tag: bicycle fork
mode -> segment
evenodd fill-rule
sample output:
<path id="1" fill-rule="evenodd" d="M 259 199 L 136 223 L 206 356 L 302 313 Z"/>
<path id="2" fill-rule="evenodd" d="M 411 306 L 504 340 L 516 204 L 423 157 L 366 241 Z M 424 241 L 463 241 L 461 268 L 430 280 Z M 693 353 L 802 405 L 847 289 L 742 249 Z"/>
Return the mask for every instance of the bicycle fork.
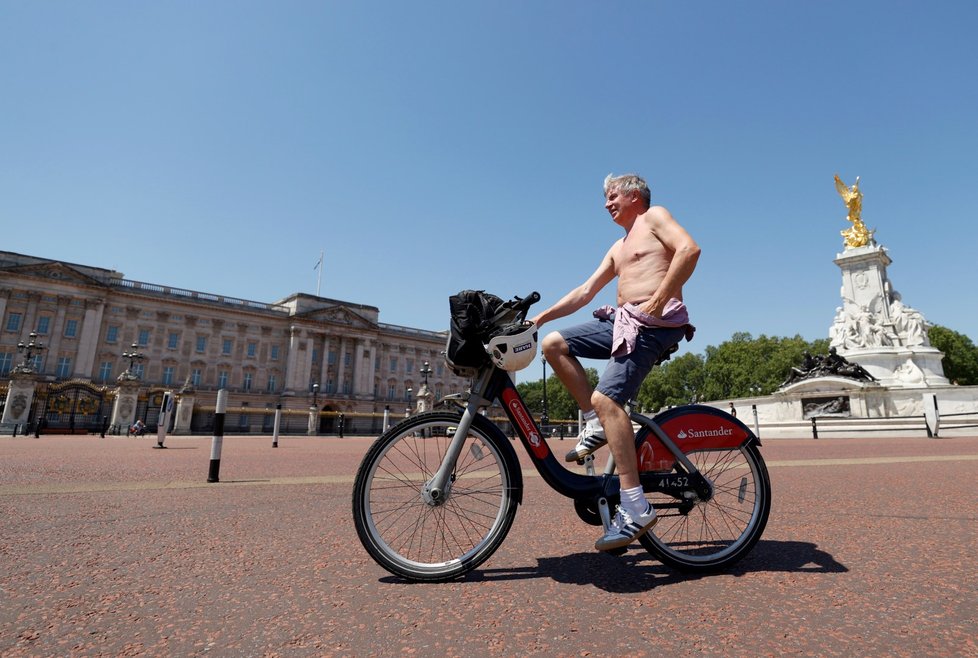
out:
<path id="1" fill-rule="evenodd" d="M 485 404 L 486 401 L 478 399 L 469 399 L 455 432 L 437 472 L 426 483 L 421 492 L 422 498 L 429 506 L 436 507 L 445 503 L 449 497 L 454 480 L 455 468 L 466 438 L 479 408 L 480 404 Z"/>

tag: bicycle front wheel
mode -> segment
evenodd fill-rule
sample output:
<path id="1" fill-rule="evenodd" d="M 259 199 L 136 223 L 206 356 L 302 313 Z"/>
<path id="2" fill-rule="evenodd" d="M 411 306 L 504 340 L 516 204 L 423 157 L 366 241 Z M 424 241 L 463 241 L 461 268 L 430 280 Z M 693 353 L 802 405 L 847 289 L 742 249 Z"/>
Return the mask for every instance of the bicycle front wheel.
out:
<path id="1" fill-rule="evenodd" d="M 718 570 L 730 566 L 744 557 L 758 541 L 766 525 L 771 505 L 770 479 L 764 462 L 755 444 L 736 449 L 706 450 L 687 454 L 699 471 L 713 482 L 714 490 L 711 500 L 685 504 L 663 494 L 649 495 L 650 502 L 656 507 L 660 517 L 654 528 L 639 539 L 642 545 L 662 562 L 683 572 L 701 572 Z"/>
<path id="2" fill-rule="evenodd" d="M 356 476 L 353 495 L 354 522 L 362 544 L 376 562 L 393 574 L 415 581 L 443 581 L 455 578 L 473 569 L 490 557 L 507 535 L 515 516 L 522 486 L 522 479 L 518 462 L 504 435 L 486 421 L 477 418 L 468 433 L 456 464 L 447 498 L 437 506 L 423 497 L 423 489 L 440 466 L 460 420 L 460 414 L 448 412 L 428 412 L 405 420 L 378 438 L 366 455 Z"/>

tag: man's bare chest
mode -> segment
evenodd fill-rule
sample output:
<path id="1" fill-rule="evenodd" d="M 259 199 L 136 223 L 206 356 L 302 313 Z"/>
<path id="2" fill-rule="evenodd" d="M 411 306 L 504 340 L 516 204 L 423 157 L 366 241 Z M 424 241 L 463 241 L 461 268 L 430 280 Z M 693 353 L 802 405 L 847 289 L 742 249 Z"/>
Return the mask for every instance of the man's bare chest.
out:
<path id="1" fill-rule="evenodd" d="M 617 249 L 615 258 L 617 269 L 627 268 L 638 265 L 655 265 L 669 260 L 668 252 L 662 243 L 651 234 L 644 235 L 629 235 L 620 242 Z"/>

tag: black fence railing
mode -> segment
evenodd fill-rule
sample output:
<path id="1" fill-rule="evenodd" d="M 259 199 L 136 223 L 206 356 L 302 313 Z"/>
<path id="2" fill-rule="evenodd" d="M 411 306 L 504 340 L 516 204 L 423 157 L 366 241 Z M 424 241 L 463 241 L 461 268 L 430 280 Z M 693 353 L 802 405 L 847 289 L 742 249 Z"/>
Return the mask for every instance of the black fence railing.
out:
<path id="1" fill-rule="evenodd" d="M 974 412 L 967 412 L 944 414 L 939 414 L 940 422 L 940 429 L 959 429 L 978 428 L 978 422 L 968 422 L 971 421 L 978 421 L 978 411 Z M 954 420 L 949 421 L 946 419 L 966 419 L 962 422 Z"/>

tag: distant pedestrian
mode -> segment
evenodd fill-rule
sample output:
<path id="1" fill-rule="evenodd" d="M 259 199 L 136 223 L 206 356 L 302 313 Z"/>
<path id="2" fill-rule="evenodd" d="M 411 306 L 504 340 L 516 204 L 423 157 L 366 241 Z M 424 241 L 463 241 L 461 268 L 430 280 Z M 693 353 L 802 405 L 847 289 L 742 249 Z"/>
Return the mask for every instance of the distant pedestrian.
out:
<path id="1" fill-rule="evenodd" d="M 733 403 L 731 402 L 729 405 L 729 412 L 733 417 L 737 417 L 737 412 Z"/>

